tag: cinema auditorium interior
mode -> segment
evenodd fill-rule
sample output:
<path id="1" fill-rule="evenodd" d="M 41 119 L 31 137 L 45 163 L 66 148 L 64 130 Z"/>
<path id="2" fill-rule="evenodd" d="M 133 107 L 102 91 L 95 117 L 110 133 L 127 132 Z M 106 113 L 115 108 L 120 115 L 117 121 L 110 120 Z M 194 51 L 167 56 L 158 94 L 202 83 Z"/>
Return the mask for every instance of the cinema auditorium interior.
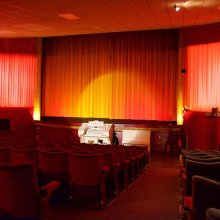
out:
<path id="1" fill-rule="evenodd" d="M 0 188 L 0 220 L 188 220 L 220 220 L 220 215 L 220 0 L 55 0 L 51 1 L 47 0 L 0 0 Z"/>

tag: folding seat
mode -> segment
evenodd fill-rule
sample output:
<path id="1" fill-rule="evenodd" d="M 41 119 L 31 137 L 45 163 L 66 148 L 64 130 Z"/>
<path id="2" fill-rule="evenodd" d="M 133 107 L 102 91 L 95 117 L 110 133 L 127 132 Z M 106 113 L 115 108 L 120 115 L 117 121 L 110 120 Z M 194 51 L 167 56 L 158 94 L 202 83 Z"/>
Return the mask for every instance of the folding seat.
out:
<path id="1" fill-rule="evenodd" d="M 192 195 L 187 211 L 186 209 L 185 217 L 190 220 L 196 220 L 217 219 L 213 217 L 215 216 L 219 216 L 220 212 L 215 210 L 213 214 L 213 210 L 206 210 L 211 207 L 212 208 L 219 209 L 220 207 L 220 182 L 205 177 L 194 175 L 192 178 Z"/>
<path id="2" fill-rule="evenodd" d="M 62 150 L 46 150 L 40 149 L 39 152 L 40 175 L 40 185 L 45 184 L 51 181 L 59 181 L 61 184 L 54 197 L 58 200 L 63 200 L 67 199 L 72 196 L 71 195 L 69 166 L 68 163 L 68 153 Z"/>
<path id="3" fill-rule="evenodd" d="M 125 155 L 125 159 L 129 162 L 127 163 L 128 175 L 128 183 L 130 183 L 134 181 L 136 176 L 135 173 L 135 164 L 136 158 L 134 157 L 133 156 L 132 148 L 127 146 L 125 148 L 124 146 Z"/>
<path id="4" fill-rule="evenodd" d="M 208 208 L 206 211 L 206 220 L 220 220 L 220 209 L 212 208 Z"/>
<path id="5" fill-rule="evenodd" d="M 189 156 L 185 157 L 184 163 L 183 161 L 180 167 L 180 171 L 181 171 L 180 175 L 183 176 L 181 175 L 185 175 L 185 161 L 187 160 L 200 162 L 209 163 L 216 162 L 220 162 L 220 157 L 216 157 L 212 156 L 207 158 L 202 157 L 198 157 Z"/>
<path id="6" fill-rule="evenodd" d="M 107 196 L 112 197 L 117 196 L 119 193 L 119 176 L 118 178 L 119 173 L 120 163 L 115 160 L 115 153 L 111 151 L 111 152 L 108 151 L 104 149 L 103 149 L 99 151 L 99 152 L 101 160 L 101 164 L 103 167 L 105 166 L 109 167 L 109 171 L 107 175 L 106 176 Z"/>
<path id="7" fill-rule="evenodd" d="M 213 156 L 215 155 L 211 155 L 207 153 L 204 155 L 199 155 L 201 156 L 195 155 L 197 156 L 193 155 L 185 155 L 183 159 L 181 160 L 180 161 L 180 178 L 181 180 L 183 176 L 185 179 L 185 161 L 187 160 L 201 162 L 209 163 L 214 162 L 220 162 L 220 158 Z"/>
<path id="8" fill-rule="evenodd" d="M 128 165 L 129 161 L 126 159 L 125 152 L 124 150 L 118 149 L 116 148 L 114 151 L 115 158 L 115 162 L 118 163 L 119 163 L 118 170 L 117 168 L 118 174 L 119 188 L 126 189 L 128 186 Z M 120 187 L 121 186 L 123 187 Z"/>
<path id="9" fill-rule="evenodd" d="M 39 171 L 39 157 L 38 150 L 34 148 L 29 147 L 25 149 L 24 149 L 21 147 L 15 147 L 11 148 L 11 153 L 12 161 L 13 163 L 17 163 L 32 162 L 34 165 L 38 173 Z"/>
<path id="10" fill-rule="evenodd" d="M 150 159 L 150 153 L 148 147 L 149 146 L 143 146 L 141 147 L 140 148 L 140 149 L 143 154 L 143 166 L 145 167 L 149 167 Z"/>
<path id="11" fill-rule="evenodd" d="M 77 145 L 64 145 L 60 148 L 62 149 L 66 152 L 71 153 L 80 153 L 78 154 L 83 153 L 89 153 L 89 151 Z"/>
<path id="12" fill-rule="evenodd" d="M 219 159 L 220 155 L 220 151 L 208 151 L 208 154 L 214 157 L 218 157 Z"/>
<path id="13" fill-rule="evenodd" d="M 186 172 L 184 177 L 182 177 L 182 190 L 180 190 L 180 211 L 182 215 L 184 209 L 187 209 L 189 201 L 191 201 L 192 191 L 192 177 L 195 175 L 197 175 L 212 179 L 218 181 L 220 181 L 220 162 L 212 162 L 208 163 L 195 161 L 187 160 L 186 161 L 186 166 L 185 164 Z"/>
<path id="14" fill-rule="evenodd" d="M 49 199 L 55 189 L 59 186 L 59 182 L 52 182 L 45 186 L 39 189 L 36 173 L 34 166 L 30 162 L 25 164 L 20 164 L 0 165 L 0 219 L 9 220 L 44 220 L 49 219 Z"/>
<path id="15" fill-rule="evenodd" d="M 72 187 L 72 196 L 73 200 L 79 204 L 84 205 L 88 207 L 99 208 L 104 208 L 107 206 L 106 189 L 106 176 L 109 170 L 109 166 L 102 166 L 100 154 L 75 154 L 73 153 L 68 155 Z"/>
<path id="16" fill-rule="evenodd" d="M 53 150 L 57 150 L 57 143 L 54 141 L 40 141 L 39 143 L 39 147 L 37 148 L 41 149 L 45 150 L 43 149 L 47 150 L 47 149 L 51 151 Z"/>
<path id="17" fill-rule="evenodd" d="M 185 159 L 185 157 L 199 157 L 204 158 L 202 157 L 206 158 L 213 157 L 206 151 L 196 150 L 192 150 L 182 149 L 181 152 L 180 157 L 182 160 L 183 162 Z"/>
<path id="18" fill-rule="evenodd" d="M 129 160 L 131 164 L 130 168 L 132 175 L 132 181 L 140 175 L 142 171 L 143 165 L 143 156 L 142 151 L 141 153 L 139 149 L 140 147 L 138 146 L 126 146 L 125 149 L 127 157 L 128 158 L 125 158 Z"/>
<path id="19" fill-rule="evenodd" d="M 0 150 L 0 163 L 11 163 L 12 161 L 11 156 L 11 152 L 9 148 L 5 147 L 1 147 Z"/>
<path id="20" fill-rule="evenodd" d="M 140 149 L 143 148 L 139 146 L 135 146 L 135 150 L 136 150 L 135 154 L 139 161 L 139 174 L 142 173 L 144 166 L 144 161 L 145 157 L 144 159 L 145 154 L 144 154 L 143 150 Z"/>

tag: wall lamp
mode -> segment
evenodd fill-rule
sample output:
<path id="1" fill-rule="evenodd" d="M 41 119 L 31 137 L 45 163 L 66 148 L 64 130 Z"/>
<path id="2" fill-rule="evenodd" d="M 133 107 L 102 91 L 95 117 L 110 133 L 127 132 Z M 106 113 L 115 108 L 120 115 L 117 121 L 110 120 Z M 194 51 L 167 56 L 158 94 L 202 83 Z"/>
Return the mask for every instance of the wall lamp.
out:
<path id="1" fill-rule="evenodd" d="M 180 11 L 181 7 L 175 4 L 174 7 L 174 8 L 176 12 Z"/>

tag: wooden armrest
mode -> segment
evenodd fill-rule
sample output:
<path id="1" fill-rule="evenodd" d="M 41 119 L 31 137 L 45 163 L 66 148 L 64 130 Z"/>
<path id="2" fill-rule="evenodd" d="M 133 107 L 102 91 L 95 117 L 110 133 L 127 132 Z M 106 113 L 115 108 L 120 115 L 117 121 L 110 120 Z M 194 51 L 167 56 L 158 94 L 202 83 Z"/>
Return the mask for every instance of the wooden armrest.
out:
<path id="1" fill-rule="evenodd" d="M 59 186 L 60 188 L 60 182 L 58 181 L 51 181 L 51 182 L 44 186 L 40 188 L 40 194 L 44 196 L 49 195 L 51 195 L 55 189 L 56 190 Z"/>

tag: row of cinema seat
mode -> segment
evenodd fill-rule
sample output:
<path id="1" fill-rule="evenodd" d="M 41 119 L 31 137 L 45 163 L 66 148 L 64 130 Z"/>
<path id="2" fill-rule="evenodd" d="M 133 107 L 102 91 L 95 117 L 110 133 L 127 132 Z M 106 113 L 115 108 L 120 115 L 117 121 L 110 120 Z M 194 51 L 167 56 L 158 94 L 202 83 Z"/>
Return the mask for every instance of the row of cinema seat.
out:
<path id="1" fill-rule="evenodd" d="M 190 150 L 183 149 L 180 156 L 180 174 L 179 197 L 179 201 L 180 219 L 193 220 L 215 220 L 220 219 L 220 151 L 212 151 Z"/>
<path id="2" fill-rule="evenodd" d="M 149 163 L 149 153 L 147 147 L 129 146 L 131 147 L 109 145 L 105 146 L 99 145 L 75 144 L 52 142 L 43 142 L 39 143 L 32 141 L 26 141 L 20 140 L 13 141 L 0 140 L 0 178 L 4 175 L 6 170 L 11 171 L 11 179 L 4 178 L 3 182 L 0 181 L 0 220 L 2 215 L 4 215 L 7 209 L 7 215 L 30 216 L 34 213 L 26 213 L 18 211 L 19 207 L 16 205 L 20 196 L 24 199 L 23 191 L 27 195 L 26 189 L 32 184 L 39 195 L 47 195 L 47 199 L 42 200 L 45 202 L 49 198 L 56 201 L 64 200 L 79 205 L 100 208 L 104 208 L 124 190 L 138 177 Z M 20 192 L 18 197 L 14 198 L 14 203 L 5 203 L 6 193 L 2 198 L 2 190 L 9 193 L 7 187 L 6 180 L 14 186 L 26 186 Z M 48 219 L 48 213 L 45 209 L 39 213 L 46 213 Z M 37 173 L 28 174 L 27 171 Z M 19 169 L 21 174 L 17 175 Z M 46 205 L 40 207 L 47 207 Z"/>

